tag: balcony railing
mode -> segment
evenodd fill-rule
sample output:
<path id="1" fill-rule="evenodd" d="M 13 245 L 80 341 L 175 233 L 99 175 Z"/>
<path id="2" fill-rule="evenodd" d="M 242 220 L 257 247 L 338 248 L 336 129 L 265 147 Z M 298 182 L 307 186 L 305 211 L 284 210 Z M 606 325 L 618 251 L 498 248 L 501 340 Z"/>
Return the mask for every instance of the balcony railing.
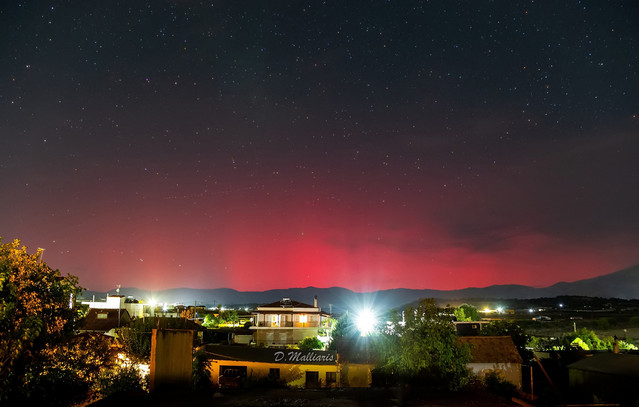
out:
<path id="1" fill-rule="evenodd" d="M 317 322 L 301 323 L 296 323 L 289 321 L 277 323 L 267 322 L 262 321 L 258 323 L 257 327 L 284 327 L 307 328 L 317 328 L 321 326 Z"/>

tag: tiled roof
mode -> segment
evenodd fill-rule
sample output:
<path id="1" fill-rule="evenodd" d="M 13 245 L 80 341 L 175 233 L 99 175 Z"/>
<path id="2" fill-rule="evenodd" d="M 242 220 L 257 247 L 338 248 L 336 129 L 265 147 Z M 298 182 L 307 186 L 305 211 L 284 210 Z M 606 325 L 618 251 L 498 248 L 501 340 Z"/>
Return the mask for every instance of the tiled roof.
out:
<path id="1" fill-rule="evenodd" d="M 458 343 L 471 345 L 471 363 L 522 363 L 523 361 L 517 350 L 510 336 L 467 336 L 463 337 L 458 337 Z"/>
<path id="2" fill-rule="evenodd" d="M 88 312 L 83 327 L 79 330 L 84 331 L 94 331 L 107 332 L 112 329 L 118 327 L 118 309 L 103 309 L 91 308 Z M 120 326 L 128 324 L 131 320 L 129 313 L 126 309 L 120 309 Z"/>
<path id="3" fill-rule="evenodd" d="M 257 308 L 263 308 L 261 307 L 268 308 L 278 307 L 287 308 L 317 308 L 312 305 L 292 300 L 287 301 L 285 302 L 280 300 L 280 301 L 275 302 L 268 304 L 261 305 Z"/>

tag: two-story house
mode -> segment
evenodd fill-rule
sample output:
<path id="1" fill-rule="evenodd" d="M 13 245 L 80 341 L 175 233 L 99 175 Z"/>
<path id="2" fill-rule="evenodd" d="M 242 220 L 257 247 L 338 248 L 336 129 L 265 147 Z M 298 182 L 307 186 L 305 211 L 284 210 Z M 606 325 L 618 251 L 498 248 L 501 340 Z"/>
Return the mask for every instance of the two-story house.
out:
<path id="1" fill-rule="evenodd" d="M 253 313 L 255 325 L 250 328 L 254 333 L 254 339 L 257 345 L 268 346 L 279 346 L 294 345 L 307 337 L 318 337 L 326 343 L 330 321 L 329 314 L 321 311 L 317 303 L 317 297 L 315 297 L 313 306 L 286 298 L 276 302 L 259 306 Z"/>

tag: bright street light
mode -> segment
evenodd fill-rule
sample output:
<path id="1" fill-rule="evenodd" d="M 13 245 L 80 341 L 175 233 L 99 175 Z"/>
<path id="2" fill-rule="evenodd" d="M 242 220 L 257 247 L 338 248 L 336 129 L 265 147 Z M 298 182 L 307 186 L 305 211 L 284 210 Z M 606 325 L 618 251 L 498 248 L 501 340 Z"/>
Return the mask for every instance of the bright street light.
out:
<path id="1" fill-rule="evenodd" d="M 360 333 L 361 336 L 366 336 L 373 332 L 374 328 L 377 323 L 377 320 L 373 312 L 369 309 L 365 309 L 358 312 L 355 316 L 355 324 Z"/>

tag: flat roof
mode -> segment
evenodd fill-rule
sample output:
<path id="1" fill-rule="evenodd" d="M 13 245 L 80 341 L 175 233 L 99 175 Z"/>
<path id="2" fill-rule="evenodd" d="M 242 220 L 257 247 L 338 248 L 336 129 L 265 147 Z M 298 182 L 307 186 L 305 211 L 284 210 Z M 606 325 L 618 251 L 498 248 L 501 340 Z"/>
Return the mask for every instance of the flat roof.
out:
<path id="1" fill-rule="evenodd" d="M 568 365 L 569 369 L 579 370 L 619 376 L 639 378 L 639 355 L 629 354 L 599 353 L 585 358 L 581 360 Z"/>

